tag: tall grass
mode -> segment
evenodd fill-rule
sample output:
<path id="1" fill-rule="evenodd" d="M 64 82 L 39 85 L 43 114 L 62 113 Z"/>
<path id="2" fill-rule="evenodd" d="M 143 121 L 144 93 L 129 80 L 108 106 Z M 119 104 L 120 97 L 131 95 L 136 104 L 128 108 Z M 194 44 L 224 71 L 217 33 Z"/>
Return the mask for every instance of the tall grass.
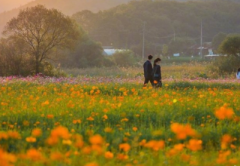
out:
<path id="1" fill-rule="evenodd" d="M 187 79 L 203 78 L 207 79 L 230 78 L 235 78 L 235 74 L 229 75 L 222 75 L 218 73 L 212 73 L 209 69 L 209 67 L 210 63 L 204 62 L 205 63 L 193 62 L 188 62 L 190 63 L 174 64 L 176 63 L 168 64 L 162 64 L 161 66 L 163 79 L 182 79 L 189 78 Z M 133 78 L 141 76 L 143 76 L 143 70 L 142 66 L 136 67 L 120 67 L 117 66 L 113 67 L 90 68 L 80 69 L 62 69 L 70 76 L 88 76 L 93 77 L 97 76 L 104 77 L 116 77 L 129 78 Z"/>

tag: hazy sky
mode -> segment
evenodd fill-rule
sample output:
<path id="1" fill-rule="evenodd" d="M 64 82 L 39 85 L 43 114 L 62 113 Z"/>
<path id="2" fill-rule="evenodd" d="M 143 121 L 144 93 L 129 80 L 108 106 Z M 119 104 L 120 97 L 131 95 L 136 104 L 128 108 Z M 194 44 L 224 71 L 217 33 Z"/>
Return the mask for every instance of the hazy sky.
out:
<path id="1" fill-rule="evenodd" d="M 29 2 L 33 0 L 0 0 L 0 12 L 2 12 L 7 11 L 20 6 L 23 5 L 24 5 Z"/>

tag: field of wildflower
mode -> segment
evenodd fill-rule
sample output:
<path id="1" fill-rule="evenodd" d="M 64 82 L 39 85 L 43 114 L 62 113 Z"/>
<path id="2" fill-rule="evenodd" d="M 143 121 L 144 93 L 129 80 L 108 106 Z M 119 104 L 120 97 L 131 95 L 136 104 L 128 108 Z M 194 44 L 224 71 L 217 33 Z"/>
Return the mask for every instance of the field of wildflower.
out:
<path id="1" fill-rule="evenodd" d="M 171 79 L 163 80 L 163 89 L 155 89 L 149 86 L 142 88 L 142 78 L 126 79 L 95 77 L 57 78 L 27 77 L 29 78 L 6 77 L 8 78 L 0 78 L 0 166 L 26 166 L 30 165 L 43 166 L 129 166 L 137 165 L 142 166 L 183 166 L 187 165 L 216 166 L 227 165 L 232 166 L 240 164 L 240 83 L 235 80 L 208 80 L 204 79 L 188 80 L 175 80 Z"/>

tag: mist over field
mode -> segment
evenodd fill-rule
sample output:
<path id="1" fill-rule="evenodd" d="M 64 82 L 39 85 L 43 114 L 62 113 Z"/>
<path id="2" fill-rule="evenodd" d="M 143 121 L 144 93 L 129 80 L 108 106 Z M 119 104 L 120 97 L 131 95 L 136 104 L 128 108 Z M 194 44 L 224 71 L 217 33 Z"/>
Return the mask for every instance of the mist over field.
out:
<path id="1" fill-rule="evenodd" d="M 24 5 L 29 2 L 33 0 L 0 0 L 0 13 L 3 12 L 14 9 L 15 8 L 17 8 L 23 5 Z"/>
<path id="2" fill-rule="evenodd" d="M 0 0 L 0 37 L 6 23 L 12 18 L 16 16 L 19 12 L 19 11 L 28 7 L 32 7 L 38 5 L 38 4 L 46 6 L 48 8 L 54 8 L 59 10 L 65 14 L 69 15 L 70 16 L 75 13 L 84 10 L 90 10 L 94 12 L 97 12 L 101 10 L 105 10 L 118 5 L 121 4 L 131 1 L 132 0 L 67 0 L 69 1 L 63 0 Z"/>

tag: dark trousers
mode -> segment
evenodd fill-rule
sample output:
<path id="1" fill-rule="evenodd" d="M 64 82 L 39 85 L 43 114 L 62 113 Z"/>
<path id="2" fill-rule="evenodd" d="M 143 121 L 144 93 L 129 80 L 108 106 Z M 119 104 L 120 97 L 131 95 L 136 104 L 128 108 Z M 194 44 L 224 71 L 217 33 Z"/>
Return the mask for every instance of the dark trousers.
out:
<path id="1" fill-rule="evenodd" d="M 162 87 L 162 83 L 161 79 L 156 77 L 157 78 L 153 78 L 154 82 L 154 86 L 157 87 L 155 88 Z"/>
<path id="2" fill-rule="evenodd" d="M 151 77 L 145 77 L 144 86 L 146 86 L 150 80 L 151 85 L 154 86 L 153 77 L 149 76 Z"/>

